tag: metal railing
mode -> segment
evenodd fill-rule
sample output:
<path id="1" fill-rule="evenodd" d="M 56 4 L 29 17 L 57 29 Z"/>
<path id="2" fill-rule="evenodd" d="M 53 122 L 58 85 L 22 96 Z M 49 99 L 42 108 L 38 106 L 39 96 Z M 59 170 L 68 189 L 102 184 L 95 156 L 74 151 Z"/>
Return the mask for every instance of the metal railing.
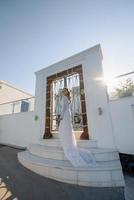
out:
<path id="1" fill-rule="evenodd" d="M 134 96 L 134 71 L 127 73 L 117 76 L 113 78 L 112 79 L 110 84 L 107 84 L 107 88 L 109 99 L 110 100 L 114 100 L 126 97 Z"/>

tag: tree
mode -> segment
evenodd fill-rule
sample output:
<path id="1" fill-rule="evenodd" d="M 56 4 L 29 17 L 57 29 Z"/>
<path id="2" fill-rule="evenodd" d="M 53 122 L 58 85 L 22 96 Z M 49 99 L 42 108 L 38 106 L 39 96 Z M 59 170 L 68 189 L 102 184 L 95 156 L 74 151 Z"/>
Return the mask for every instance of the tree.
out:
<path id="1" fill-rule="evenodd" d="M 112 98 L 120 98 L 125 97 L 132 96 L 134 92 L 134 83 L 132 79 L 131 78 L 127 78 L 129 79 L 126 79 L 125 83 L 122 83 L 120 87 L 116 88 L 112 96 Z"/>

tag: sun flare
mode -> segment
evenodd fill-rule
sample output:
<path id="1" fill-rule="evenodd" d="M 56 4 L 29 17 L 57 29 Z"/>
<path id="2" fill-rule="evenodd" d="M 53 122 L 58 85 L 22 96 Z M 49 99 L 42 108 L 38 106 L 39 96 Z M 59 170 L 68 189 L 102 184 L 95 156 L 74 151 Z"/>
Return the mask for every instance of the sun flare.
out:
<path id="1" fill-rule="evenodd" d="M 114 88 L 116 85 L 117 84 L 115 78 L 109 75 L 106 75 L 102 77 L 98 77 L 94 79 L 97 81 L 101 81 L 102 83 L 103 84 L 109 87 Z"/>

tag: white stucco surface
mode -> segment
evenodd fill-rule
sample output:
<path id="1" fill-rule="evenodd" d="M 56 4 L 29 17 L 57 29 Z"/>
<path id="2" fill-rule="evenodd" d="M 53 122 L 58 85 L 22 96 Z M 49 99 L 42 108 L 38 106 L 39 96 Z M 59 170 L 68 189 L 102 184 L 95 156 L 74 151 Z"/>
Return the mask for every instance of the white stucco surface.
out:
<path id="1" fill-rule="evenodd" d="M 40 138 L 42 138 L 44 133 L 45 123 L 45 117 L 46 85 L 46 78 L 49 76 L 54 74 L 82 64 L 85 89 L 86 104 L 88 120 L 88 125 L 90 137 L 91 139 L 95 139 L 98 141 L 98 145 L 101 147 L 110 147 L 114 148 L 114 142 L 112 129 L 110 116 L 109 113 L 109 108 L 107 100 L 106 92 L 106 88 L 105 87 L 101 82 L 97 80 L 97 78 L 102 77 L 103 73 L 102 68 L 102 54 L 101 50 L 100 45 L 97 45 L 93 47 L 75 55 L 68 58 L 55 64 L 45 68 L 37 72 L 36 73 L 36 94 L 35 111 L 39 117 L 40 121 Z M 102 116 L 98 114 L 98 108 L 101 107 L 103 112 Z"/>
<path id="2" fill-rule="evenodd" d="M 31 143 L 35 141 L 38 137 L 37 132 L 38 134 L 38 121 L 35 121 L 34 118 L 35 115 L 34 112 L 28 112 L 24 113 L 17 113 L 9 115 L 6 115 L 0 116 L 0 143 L 3 144 L 16 145 L 14 146 L 26 147 Z"/>
<path id="3" fill-rule="evenodd" d="M 134 154 L 134 97 L 126 97 L 128 98 L 123 98 L 113 101 L 109 102 L 110 106 L 111 115 L 112 119 L 112 123 L 114 135 L 116 143 L 117 148 L 121 153 Z"/>

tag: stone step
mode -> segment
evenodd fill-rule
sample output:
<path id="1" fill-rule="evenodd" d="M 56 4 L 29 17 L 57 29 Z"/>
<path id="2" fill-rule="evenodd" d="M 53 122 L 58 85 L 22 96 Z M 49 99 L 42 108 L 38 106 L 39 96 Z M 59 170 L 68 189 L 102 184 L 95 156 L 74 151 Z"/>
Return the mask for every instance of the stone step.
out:
<path id="1" fill-rule="evenodd" d="M 28 151 L 18 152 L 18 158 L 21 164 L 36 173 L 49 178 L 59 181 L 78 185 L 94 187 L 123 187 L 124 185 L 124 177 L 123 179 L 122 169 L 119 160 L 115 161 L 103 162 L 101 162 L 94 167 L 89 167 L 85 168 L 81 167 L 77 168 L 73 167 L 69 161 L 57 160 L 44 158 L 37 156 L 33 155 Z"/>
<path id="2" fill-rule="evenodd" d="M 47 146 L 57 146 L 61 147 L 62 146 L 60 140 L 61 139 L 55 139 L 51 138 L 53 139 L 40 139 L 38 142 L 38 144 L 41 144 Z M 91 147 L 92 148 L 97 147 L 97 141 L 95 140 L 77 140 L 78 147 L 85 148 L 90 148 Z"/>
<path id="3" fill-rule="evenodd" d="M 60 146 L 48 146 L 37 144 L 30 144 L 28 148 L 31 154 L 46 158 L 54 159 L 59 160 L 67 160 L 63 151 L 63 148 Z M 93 148 L 88 148 L 93 154 L 95 157 L 97 162 L 108 161 L 115 160 L 119 160 L 119 155 L 117 151 L 118 150 L 113 149 Z"/>
<path id="4" fill-rule="evenodd" d="M 83 131 L 75 131 L 72 133 L 76 136 L 74 137 L 79 140 L 80 137 Z M 52 133 L 54 139 L 58 139 L 59 137 L 59 133 L 57 132 L 52 132 Z"/>

